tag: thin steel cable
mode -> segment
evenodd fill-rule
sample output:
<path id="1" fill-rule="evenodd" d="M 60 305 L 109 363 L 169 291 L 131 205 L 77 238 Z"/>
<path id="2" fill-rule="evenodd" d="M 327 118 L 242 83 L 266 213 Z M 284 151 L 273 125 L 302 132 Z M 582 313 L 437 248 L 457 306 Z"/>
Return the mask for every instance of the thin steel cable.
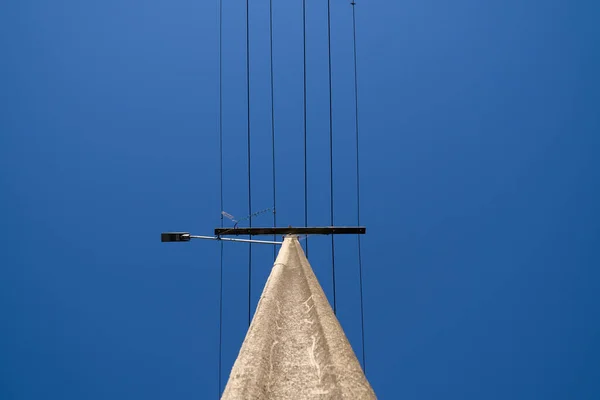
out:
<path id="1" fill-rule="evenodd" d="M 272 147 L 272 172 L 273 194 L 273 226 L 276 227 L 276 179 L 275 146 L 275 138 L 274 115 L 274 86 L 273 63 L 273 23 L 272 0 L 269 3 L 270 29 L 269 33 L 270 41 L 270 84 L 271 106 L 271 125 Z M 273 259 L 275 262 L 276 256 L 276 249 L 274 246 L 273 251 Z M 276 235 L 273 235 L 273 240 L 276 241 Z"/>
<path id="2" fill-rule="evenodd" d="M 223 211 L 223 150 L 222 124 L 222 40 L 222 0 L 219 0 L 219 128 L 219 150 L 220 154 L 219 159 L 220 169 L 219 167 L 220 179 L 220 213 Z M 222 330 L 223 308 L 223 243 L 220 241 L 220 267 L 219 290 L 219 340 L 218 385 L 218 398 L 221 398 L 222 350 Z M 223 228 L 223 215 L 220 214 L 220 226 Z"/>
<path id="3" fill-rule="evenodd" d="M 249 62 L 249 0 L 246 0 L 246 67 L 247 89 L 247 155 L 248 163 L 247 161 L 248 175 L 248 212 L 250 216 L 249 221 L 249 226 L 252 227 L 252 218 L 251 189 L 251 149 L 250 126 L 250 85 Z M 251 299 L 252 255 L 252 244 L 249 242 L 249 255 L 248 278 L 248 326 L 251 322 Z M 252 239 L 251 234 L 249 239 Z"/>
<path id="4" fill-rule="evenodd" d="M 222 284 L 223 280 L 223 243 L 221 240 L 220 245 L 220 281 L 219 279 L 220 285 L 220 298 L 219 307 L 220 305 L 219 314 L 219 362 L 218 385 L 219 383 L 218 392 L 218 399 L 221 395 L 221 379 L 222 351 L 222 326 L 223 306 L 222 302 L 223 286 Z"/>
<path id="5" fill-rule="evenodd" d="M 356 4 L 353 0 L 351 3 L 352 7 L 353 37 L 354 72 L 355 111 L 355 126 L 356 148 L 356 184 L 357 206 L 357 225 L 361 227 L 360 212 L 360 186 L 359 153 L 359 142 L 358 97 L 357 74 L 357 61 L 356 38 L 355 5 Z M 362 350 L 363 370 L 366 373 L 365 344 L 364 318 L 363 297 L 363 281 L 362 266 L 361 243 L 361 235 L 357 235 L 358 245 L 359 276 L 360 288 L 360 301 Z"/>
<path id="6" fill-rule="evenodd" d="M 302 0 L 303 14 L 303 91 L 303 114 L 304 136 L 304 207 L 305 205 L 304 214 L 304 221 L 305 227 L 308 226 L 308 199 L 307 195 L 308 191 L 307 178 L 307 86 L 306 63 L 306 0 Z M 308 240 L 306 240 L 306 255 L 308 258 Z"/>
<path id="7" fill-rule="evenodd" d="M 331 8 L 330 6 L 331 0 L 328 0 L 327 7 L 327 14 L 328 20 L 327 24 L 328 32 L 328 56 L 329 78 L 329 125 L 330 147 L 330 222 L 331 226 L 334 226 L 334 208 L 333 185 L 333 133 L 332 126 L 333 128 L 332 119 L 332 79 L 331 56 Z M 336 314 L 336 292 L 335 269 L 334 235 L 331 235 L 332 253 L 332 266 L 333 288 L 333 310 Z"/>

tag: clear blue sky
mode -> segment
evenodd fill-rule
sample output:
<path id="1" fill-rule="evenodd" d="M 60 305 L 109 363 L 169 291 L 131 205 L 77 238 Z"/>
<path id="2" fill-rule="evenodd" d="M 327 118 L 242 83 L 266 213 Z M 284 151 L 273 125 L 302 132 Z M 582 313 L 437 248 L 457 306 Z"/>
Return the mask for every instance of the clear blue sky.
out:
<path id="1" fill-rule="evenodd" d="M 600 399 L 600 78 L 600 31 L 598 2 L 588 1 L 360 1 L 356 7 L 361 144 L 362 221 L 368 228 L 363 245 L 367 377 L 381 399 Z M 159 232 L 173 229 L 208 235 L 219 222 L 218 81 L 218 1 L 163 0 L 47 1 L 21 0 L 0 5 L 0 399 L 209 399 L 218 398 L 219 244 L 211 242 L 160 244 Z M 301 1 L 274 1 L 275 116 L 278 225 L 304 223 Z M 239 217 L 248 214 L 245 49 L 245 1 L 224 0 L 223 61 L 224 210 Z M 311 225 L 329 225 L 329 131 L 326 1 L 307 0 L 308 148 L 308 218 Z M 353 71 L 350 2 L 334 0 L 332 6 L 333 119 L 335 224 L 355 224 Z M 254 211 L 272 206 L 268 22 L 268 0 L 255 0 L 250 8 L 252 203 Z M 226 243 L 224 265 L 223 376 L 227 377 L 247 328 L 248 246 Z M 356 237 L 338 238 L 335 248 L 338 316 L 358 356 L 361 352 Z M 330 239 L 309 238 L 309 259 L 329 297 L 332 291 Z M 252 308 L 256 303 L 272 263 L 272 248 L 253 246 Z M 254 225 L 271 225 L 270 214 L 254 220 Z"/>

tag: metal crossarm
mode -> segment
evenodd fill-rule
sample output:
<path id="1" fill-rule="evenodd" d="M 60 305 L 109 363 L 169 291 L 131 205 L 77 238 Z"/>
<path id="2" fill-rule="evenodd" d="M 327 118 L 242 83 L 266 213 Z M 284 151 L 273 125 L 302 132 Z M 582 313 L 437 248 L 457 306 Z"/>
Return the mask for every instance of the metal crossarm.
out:
<path id="1" fill-rule="evenodd" d="M 258 235 L 285 235 L 289 234 L 306 235 L 321 235 L 344 234 L 366 234 L 366 228 L 361 226 L 357 227 L 341 227 L 329 226 L 327 227 L 264 227 L 242 228 L 215 228 L 214 233 L 217 236 L 230 236 L 249 235 L 253 236 Z"/>

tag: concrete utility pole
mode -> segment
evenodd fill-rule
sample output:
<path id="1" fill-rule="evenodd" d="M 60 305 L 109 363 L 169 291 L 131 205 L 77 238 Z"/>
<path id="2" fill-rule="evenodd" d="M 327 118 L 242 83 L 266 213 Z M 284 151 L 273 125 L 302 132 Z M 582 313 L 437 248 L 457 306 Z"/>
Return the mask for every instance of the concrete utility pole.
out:
<path id="1" fill-rule="evenodd" d="M 285 238 L 261 297 L 255 314 L 232 370 L 223 395 L 223 400 L 254 399 L 376 399 L 375 393 L 368 382 L 354 353 L 306 257 L 297 237 L 292 235 Z"/>

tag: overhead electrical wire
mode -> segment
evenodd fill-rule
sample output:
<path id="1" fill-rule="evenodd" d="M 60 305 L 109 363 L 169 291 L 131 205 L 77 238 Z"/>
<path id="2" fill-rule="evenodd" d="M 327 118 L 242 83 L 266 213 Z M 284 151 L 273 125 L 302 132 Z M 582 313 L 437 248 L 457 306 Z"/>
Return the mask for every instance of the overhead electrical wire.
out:
<path id="1" fill-rule="evenodd" d="M 334 226 L 334 204 L 333 181 L 333 133 L 332 126 L 333 128 L 332 111 L 332 78 L 331 55 L 331 0 L 328 0 L 327 6 L 328 54 L 329 82 L 329 128 L 330 150 L 330 222 L 331 226 Z M 335 266 L 334 235 L 331 235 L 332 272 L 333 290 L 333 310 L 336 314 L 336 291 Z"/>
<path id="2" fill-rule="evenodd" d="M 250 125 L 250 98 L 249 49 L 249 0 L 246 0 L 246 63 L 247 97 L 247 158 L 248 180 L 248 202 L 249 226 L 252 227 L 252 214 L 251 191 L 251 148 Z M 249 254 L 248 277 L 248 326 L 251 322 L 251 304 L 252 260 L 252 243 L 249 243 Z M 249 239 L 252 239 L 251 234 Z"/>
<path id="3" fill-rule="evenodd" d="M 218 127 L 219 133 L 219 157 L 220 193 L 220 225 L 223 229 L 223 216 L 222 211 L 224 207 L 223 198 L 223 147 L 222 124 L 222 38 L 222 0 L 219 0 L 219 84 L 219 123 Z M 223 242 L 220 242 L 220 267 L 219 290 L 219 348 L 218 371 L 218 398 L 220 398 L 221 391 L 222 357 L 222 333 L 223 299 Z"/>
<path id="4" fill-rule="evenodd" d="M 306 52 L 306 0 L 302 0 L 303 16 L 303 116 L 304 138 L 304 207 L 305 205 L 304 214 L 304 221 L 305 227 L 308 226 L 308 200 L 307 169 L 307 97 Z M 306 255 L 308 258 L 308 240 L 306 240 Z"/>
<path id="5" fill-rule="evenodd" d="M 270 50 L 270 84 L 271 106 L 271 128 L 272 150 L 272 173 L 273 195 L 273 226 L 276 227 L 276 180 L 275 147 L 275 139 L 274 116 L 274 86 L 273 63 L 273 23 L 272 0 L 269 0 L 269 13 L 270 23 L 269 28 Z M 276 260 L 276 250 L 274 246 L 273 251 L 273 259 Z M 273 235 L 273 241 L 276 241 L 276 235 Z"/>
<path id="6" fill-rule="evenodd" d="M 360 226 L 360 179 L 359 156 L 359 120 L 357 74 L 357 61 L 356 38 L 356 29 L 355 8 L 356 2 L 352 0 L 352 19 L 353 41 L 354 71 L 354 83 L 355 105 L 355 122 L 356 154 L 356 185 L 357 207 L 357 225 Z M 361 235 L 357 235 L 358 245 L 359 276 L 360 292 L 361 333 L 362 347 L 363 370 L 366 374 L 365 343 L 364 318 L 363 297 L 363 281 L 362 266 L 361 243 Z"/>

